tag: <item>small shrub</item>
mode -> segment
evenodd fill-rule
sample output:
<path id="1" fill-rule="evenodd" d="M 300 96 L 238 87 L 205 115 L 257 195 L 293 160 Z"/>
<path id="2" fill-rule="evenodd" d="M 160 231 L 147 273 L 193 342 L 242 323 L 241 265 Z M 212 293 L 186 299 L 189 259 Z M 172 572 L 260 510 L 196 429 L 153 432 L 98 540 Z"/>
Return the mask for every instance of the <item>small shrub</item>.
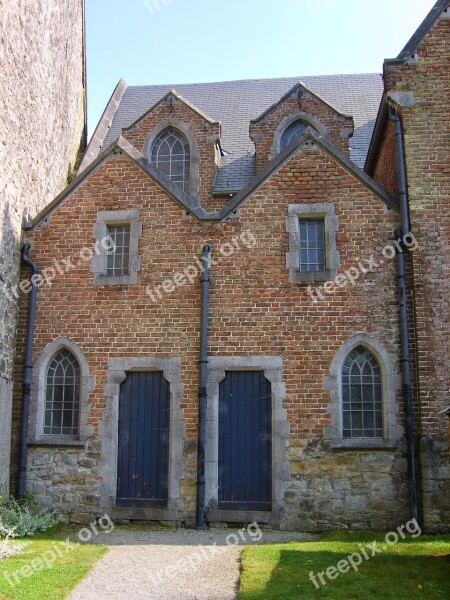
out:
<path id="1" fill-rule="evenodd" d="M 11 544 L 10 538 L 14 536 L 15 530 L 6 528 L 0 524 L 0 536 L 4 536 L 4 539 L 0 540 L 0 562 L 6 559 L 21 555 L 26 554 L 25 549 L 28 545 L 28 543 L 17 543 Z"/>
<path id="2" fill-rule="evenodd" d="M 29 508 L 32 502 L 28 499 L 17 500 L 12 497 L 7 503 L 0 497 L 0 537 L 12 538 L 17 537 L 29 537 L 33 535 L 37 532 L 42 532 L 57 524 L 58 522 L 53 512 L 48 511 L 34 512 Z"/>

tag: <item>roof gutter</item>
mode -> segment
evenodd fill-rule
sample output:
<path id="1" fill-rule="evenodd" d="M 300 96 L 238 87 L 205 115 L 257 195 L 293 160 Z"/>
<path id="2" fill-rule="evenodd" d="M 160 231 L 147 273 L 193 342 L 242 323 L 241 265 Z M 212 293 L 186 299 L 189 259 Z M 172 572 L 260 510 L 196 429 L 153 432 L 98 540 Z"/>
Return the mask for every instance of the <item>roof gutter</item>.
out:
<path id="1" fill-rule="evenodd" d="M 206 425 L 207 393 L 207 373 L 208 357 L 207 353 L 208 333 L 209 270 L 211 247 L 208 245 L 204 245 L 202 255 L 201 303 L 200 357 L 199 364 L 199 403 L 198 426 L 198 446 L 197 469 L 197 503 L 196 526 L 196 530 L 203 530 L 205 525 L 205 498 L 206 494 L 205 465 Z"/>
<path id="2" fill-rule="evenodd" d="M 394 235 L 398 242 L 397 246 L 397 275 L 399 300 L 401 351 L 402 377 L 402 387 L 404 403 L 408 486 L 410 519 L 419 521 L 419 491 L 417 477 L 417 469 L 416 448 L 414 430 L 414 421 L 411 376 L 412 361 L 410 355 L 410 339 L 408 323 L 408 296 L 409 292 L 406 274 L 406 251 L 404 241 L 411 233 L 409 215 L 409 204 L 404 143 L 403 125 L 400 117 L 395 109 L 389 106 L 389 116 L 394 125 L 396 160 L 398 176 L 401 228 L 396 230 Z"/>
<path id="3" fill-rule="evenodd" d="M 17 496 L 21 497 L 24 495 L 26 483 L 27 459 L 28 423 L 29 417 L 29 406 L 31 390 L 32 358 L 33 343 L 37 300 L 37 282 L 38 266 L 29 258 L 28 254 L 31 248 L 31 244 L 24 244 L 21 253 L 21 259 L 23 264 L 31 269 L 31 287 L 29 304 L 24 368 L 23 379 L 22 406 L 20 437 L 19 464 L 17 487 Z"/>

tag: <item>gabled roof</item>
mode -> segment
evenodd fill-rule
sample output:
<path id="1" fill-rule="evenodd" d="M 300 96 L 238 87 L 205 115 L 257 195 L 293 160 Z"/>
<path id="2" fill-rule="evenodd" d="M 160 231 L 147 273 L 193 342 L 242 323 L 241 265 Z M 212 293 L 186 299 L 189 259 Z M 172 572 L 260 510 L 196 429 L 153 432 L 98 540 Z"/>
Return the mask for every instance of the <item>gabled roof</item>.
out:
<path id="1" fill-rule="evenodd" d="M 346 75 L 250 80 L 197 84 L 164 85 L 148 86 L 118 87 L 105 112 L 106 124 L 101 121 L 87 151 L 87 160 L 83 160 L 83 169 L 100 153 L 104 152 L 120 135 L 122 129 L 130 126 L 173 89 L 204 114 L 221 123 L 221 146 L 231 155 L 222 157 L 216 177 L 216 189 L 235 192 L 246 186 L 255 176 L 255 147 L 249 136 L 249 122 L 268 109 L 301 81 L 312 91 L 342 113 L 354 116 L 355 132 L 350 141 L 350 158 L 363 168 L 378 108 L 383 91 L 383 82 L 380 74 Z"/>
<path id="2" fill-rule="evenodd" d="M 185 192 L 164 175 L 156 168 L 133 146 L 125 139 L 125 138 L 121 137 L 116 141 L 110 147 L 94 161 L 81 173 L 49 204 L 24 228 L 27 229 L 33 229 L 44 221 L 60 206 L 96 171 L 113 155 L 119 153 L 124 155 L 150 177 L 173 199 L 190 214 L 194 214 L 200 219 L 205 219 L 209 213 L 208 213 L 188 196 Z"/>
<path id="3" fill-rule="evenodd" d="M 373 132 L 372 139 L 370 144 L 364 169 L 370 176 L 372 175 L 376 164 L 379 148 L 386 126 L 386 124 L 389 118 L 389 110 L 385 95 L 384 93 L 380 106 Z"/>
<path id="4" fill-rule="evenodd" d="M 398 201 L 394 198 L 381 186 L 332 145 L 328 140 L 307 128 L 299 139 L 266 165 L 265 169 L 237 194 L 220 210 L 213 212 L 208 212 L 156 168 L 134 147 L 125 138 L 121 137 L 109 147 L 107 151 L 101 155 L 40 213 L 35 218 L 25 229 L 32 229 L 44 221 L 82 185 L 86 179 L 105 163 L 114 154 L 121 153 L 134 163 L 146 174 L 152 179 L 175 201 L 191 215 L 202 221 L 223 221 L 227 219 L 299 151 L 305 146 L 314 144 L 327 154 L 346 171 L 368 189 L 375 194 L 390 208 L 399 211 Z"/>
<path id="5" fill-rule="evenodd" d="M 449 0 L 438 0 L 419 27 L 402 50 L 395 61 L 403 61 L 411 57 L 417 50 L 419 46 L 429 32 L 441 16 L 443 12 L 447 10 L 450 4 Z"/>
<path id="6" fill-rule="evenodd" d="M 130 130 L 137 125 L 151 113 L 155 109 L 169 98 L 172 97 L 182 102 L 183 103 L 202 118 L 212 124 L 218 124 L 221 122 L 212 119 L 191 103 L 187 100 L 180 94 L 174 89 L 172 89 L 166 94 L 130 125 L 126 127 L 122 127 L 124 131 Z"/>
<path id="7" fill-rule="evenodd" d="M 113 92 L 110 98 L 99 122 L 92 136 L 82 161 L 77 172 L 79 173 L 83 172 L 99 155 L 103 147 L 104 142 L 112 125 L 113 119 L 122 99 L 124 93 L 128 86 L 125 80 L 121 78 Z"/>
<path id="8" fill-rule="evenodd" d="M 306 86 L 306 84 L 301 81 L 296 84 L 281 97 L 278 101 L 273 104 L 266 110 L 260 115 L 256 118 L 251 120 L 252 123 L 256 123 L 263 119 L 281 104 L 285 100 L 290 96 L 299 90 L 303 90 L 315 97 L 321 102 L 327 106 L 339 115 L 343 117 L 351 118 L 352 116 L 346 115 L 339 110 L 330 103 L 328 102 L 317 93 L 312 90 Z"/>
<path id="9" fill-rule="evenodd" d="M 389 194 L 383 187 L 370 177 L 361 169 L 350 160 L 334 146 L 324 137 L 319 135 L 310 128 L 307 128 L 296 142 L 287 148 L 271 161 L 266 166 L 261 173 L 257 176 L 220 211 L 217 214 L 220 219 L 223 219 L 235 212 L 245 201 L 263 185 L 299 151 L 305 146 L 313 144 L 317 146 L 329 156 L 349 174 L 357 180 L 365 187 L 375 194 L 390 208 L 399 213 L 399 201 Z"/>

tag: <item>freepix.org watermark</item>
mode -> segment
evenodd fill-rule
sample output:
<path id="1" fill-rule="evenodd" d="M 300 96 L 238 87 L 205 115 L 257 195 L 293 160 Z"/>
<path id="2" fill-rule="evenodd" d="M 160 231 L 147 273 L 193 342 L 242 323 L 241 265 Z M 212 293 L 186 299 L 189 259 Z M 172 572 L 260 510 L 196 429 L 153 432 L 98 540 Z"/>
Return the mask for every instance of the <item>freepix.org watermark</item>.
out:
<path id="1" fill-rule="evenodd" d="M 12 588 L 20 584 L 22 579 L 27 579 L 34 576 L 38 572 L 48 569 L 52 569 L 58 559 L 67 555 L 77 547 L 68 537 L 60 542 L 53 542 L 50 548 L 41 554 L 32 559 L 18 569 L 11 571 L 5 570 L 3 573 L 4 578 Z M 109 516 L 105 514 L 96 521 L 93 521 L 90 525 L 79 530 L 77 534 L 78 540 L 83 543 L 89 542 L 94 536 L 98 536 L 101 532 L 110 533 L 114 530 L 114 525 Z"/>
<path id="2" fill-rule="evenodd" d="M 326 570 L 315 573 L 312 570 L 309 574 L 309 578 L 313 585 L 318 589 L 327 584 L 326 578 L 331 581 L 337 579 L 341 574 L 345 574 L 353 569 L 356 573 L 362 564 L 379 554 L 384 552 L 387 548 L 398 543 L 399 539 L 405 539 L 407 532 L 411 537 L 415 538 L 421 535 L 422 531 L 415 518 L 405 524 L 399 526 L 396 530 L 385 534 L 384 543 L 375 541 L 367 544 L 358 543 L 358 550 L 352 553 L 345 558 L 337 562 L 336 566 L 329 566 Z"/>
<path id="3" fill-rule="evenodd" d="M 188 284 L 194 284 L 199 274 L 204 271 L 202 260 L 198 257 L 193 257 L 193 262 L 181 271 L 176 273 L 171 277 L 166 279 L 159 285 L 153 287 L 147 286 L 146 293 L 155 304 L 162 300 L 164 295 L 173 293 L 179 287 Z M 221 258 L 228 258 L 237 252 L 247 249 L 251 249 L 255 247 L 257 243 L 256 237 L 251 230 L 246 230 L 235 236 L 230 241 L 223 244 L 219 247 L 217 260 L 213 259 L 210 253 L 208 260 L 209 267 L 219 265 Z"/>
<path id="4" fill-rule="evenodd" d="M 94 255 L 101 255 L 102 249 L 107 252 L 114 252 L 116 247 L 113 239 L 109 236 L 105 236 L 103 239 L 97 240 L 93 246 L 88 246 L 81 249 L 77 257 L 69 257 L 61 259 L 53 259 L 52 264 L 42 269 L 39 273 L 35 274 L 29 279 L 24 279 L 16 286 L 9 287 L 3 283 L 2 291 L 10 301 L 17 300 L 21 292 L 25 294 L 29 294 L 33 286 L 39 288 L 44 285 L 51 286 L 54 279 L 59 275 L 63 275 L 81 266 L 85 263 L 91 261 Z"/>
<path id="5" fill-rule="evenodd" d="M 333 8 L 336 4 L 338 0 L 305 0 L 308 8 L 310 12 L 313 16 L 318 16 L 322 12 L 327 9 Z"/>
<path id="6" fill-rule="evenodd" d="M 395 257 L 397 252 L 402 253 L 405 247 L 410 252 L 416 250 L 419 244 L 413 233 L 404 234 L 403 238 L 395 240 L 383 247 L 381 251 L 381 259 L 372 254 L 369 258 L 360 260 L 353 266 L 336 276 L 334 280 L 328 281 L 322 286 L 314 287 L 308 286 L 307 293 L 315 305 L 320 301 L 325 300 L 325 295 L 330 295 L 340 288 L 344 288 L 350 285 L 354 287 L 359 279 L 368 273 L 372 273 L 378 268 L 382 266 L 386 261 L 391 260 Z"/>
<path id="7" fill-rule="evenodd" d="M 221 556 L 230 547 L 237 546 L 249 543 L 257 543 L 262 539 L 263 533 L 258 523 L 254 522 L 247 526 L 227 535 L 225 539 L 225 544 L 219 546 L 216 541 L 208 546 L 199 545 L 195 552 L 189 552 L 185 558 L 180 559 L 173 563 L 168 565 L 156 574 L 151 576 L 151 581 L 155 587 L 159 587 L 163 586 L 165 581 L 174 579 L 181 574 L 188 573 L 192 573 L 203 568 L 207 562 Z"/>
<path id="8" fill-rule="evenodd" d="M 168 6 L 172 4 L 174 0 L 144 0 L 144 5 L 152 16 L 156 15 L 164 6 Z"/>

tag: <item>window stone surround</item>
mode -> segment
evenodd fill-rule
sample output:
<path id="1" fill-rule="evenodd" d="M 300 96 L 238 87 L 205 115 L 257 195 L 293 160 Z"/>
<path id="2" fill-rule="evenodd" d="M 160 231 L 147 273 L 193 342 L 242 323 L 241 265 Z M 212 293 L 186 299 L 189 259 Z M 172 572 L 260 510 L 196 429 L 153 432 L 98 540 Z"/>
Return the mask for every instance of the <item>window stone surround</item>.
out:
<path id="1" fill-rule="evenodd" d="M 324 437 L 332 442 L 333 448 L 352 449 L 365 448 L 372 449 L 382 449 L 395 448 L 403 437 L 403 427 L 398 424 L 399 405 L 396 401 L 396 392 L 401 389 L 401 377 L 395 371 L 392 359 L 384 347 L 373 338 L 364 333 L 358 333 L 344 342 L 335 354 L 330 367 L 330 375 L 325 376 L 323 382 L 323 388 L 330 391 L 331 401 L 328 407 L 328 412 L 332 418 L 332 423 L 330 427 L 325 428 Z M 383 432 L 383 439 L 377 438 L 342 438 L 342 395 L 341 374 L 343 364 L 349 353 L 358 346 L 362 346 L 370 351 L 376 358 L 380 366 L 382 382 Z"/>
<path id="2" fill-rule="evenodd" d="M 95 378 L 90 376 L 88 363 L 81 349 L 72 341 L 65 337 L 59 337 L 44 348 L 34 365 L 32 383 L 32 400 L 30 404 L 30 419 L 28 435 L 28 443 L 32 445 L 84 446 L 86 441 L 92 434 L 92 429 L 88 422 L 88 417 L 90 412 L 89 393 L 95 388 Z M 43 431 L 45 404 L 47 371 L 50 364 L 57 353 L 65 348 L 75 356 L 80 366 L 80 395 L 79 432 L 78 436 L 60 435 L 44 435 Z"/>
<path id="3" fill-rule="evenodd" d="M 152 164 L 152 151 L 154 143 L 162 132 L 171 127 L 181 132 L 187 139 L 190 149 L 190 177 L 188 195 L 193 199 L 198 201 L 200 188 L 200 177 L 199 173 L 200 165 L 200 154 L 197 142 L 194 135 L 188 125 L 179 119 L 171 118 L 162 121 L 150 133 L 144 145 L 143 153 L 148 161 Z"/>
<path id="4" fill-rule="evenodd" d="M 140 258 L 138 254 L 139 239 L 142 234 L 142 225 L 139 219 L 139 210 L 124 210 L 122 211 L 102 211 L 97 213 L 97 220 L 93 229 L 93 236 L 95 240 L 95 251 L 91 264 L 91 271 L 93 274 L 93 281 L 94 285 L 133 285 L 137 283 L 137 274 L 140 269 Z M 130 224 L 129 272 L 127 275 L 115 276 L 107 275 L 107 251 L 105 241 L 108 236 L 108 225 L 126 225 Z"/>
<path id="5" fill-rule="evenodd" d="M 319 133 L 322 137 L 328 138 L 328 132 L 325 126 L 315 117 L 308 113 L 301 111 L 290 115 L 289 115 L 282 120 L 275 131 L 271 151 L 269 156 L 269 160 L 274 159 L 281 151 L 281 141 L 284 133 L 291 125 L 297 121 L 302 121 L 309 125 Z"/>
<path id="6" fill-rule="evenodd" d="M 286 219 L 286 230 L 289 236 L 289 251 L 286 255 L 286 266 L 289 270 L 289 278 L 291 282 L 303 282 L 326 281 L 335 279 L 340 263 L 340 257 L 336 243 L 336 237 L 339 230 L 339 219 L 335 214 L 335 208 L 334 203 L 313 203 L 311 204 L 293 204 L 288 206 L 288 215 Z M 323 218 L 325 225 L 325 259 L 326 267 L 325 271 L 300 271 L 300 251 L 299 218 Z"/>

